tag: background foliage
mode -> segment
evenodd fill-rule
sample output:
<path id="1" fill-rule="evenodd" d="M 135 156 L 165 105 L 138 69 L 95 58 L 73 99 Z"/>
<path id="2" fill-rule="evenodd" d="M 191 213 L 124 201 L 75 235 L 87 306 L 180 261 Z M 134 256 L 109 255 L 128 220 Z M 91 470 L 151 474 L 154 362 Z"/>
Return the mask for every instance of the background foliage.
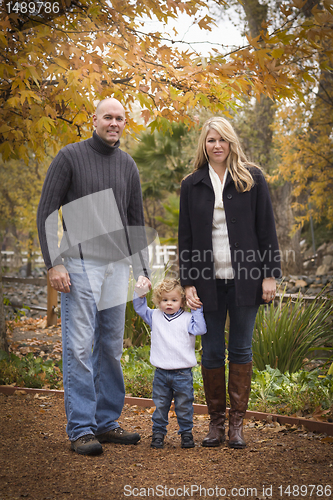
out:
<path id="1" fill-rule="evenodd" d="M 265 168 L 269 175 L 281 250 L 299 247 L 299 233 L 291 237 L 296 224 L 300 226 L 311 217 L 329 226 L 333 224 L 332 154 L 333 56 L 333 8 L 330 0 L 290 0 L 279 2 L 249 0 L 245 2 L 211 0 L 209 14 L 203 9 L 207 2 L 190 0 L 121 1 L 61 0 L 61 15 L 33 17 L 2 11 L 0 21 L 0 229 L 2 237 L 11 234 L 15 243 L 32 251 L 35 234 L 35 213 L 46 168 L 57 151 L 66 144 L 84 139 L 92 135 L 91 116 L 97 101 L 107 96 L 119 98 L 128 111 L 129 130 L 139 142 L 137 149 L 128 141 L 141 169 L 148 222 L 153 227 L 165 227 L 163 236 L 176 239 L 177 210 L 176 203 L 180 179 L 190 168 L 195 140 L 204 119 L 212 114 L 222 113 L 233 121 L 251 158 Z M 155 17 L 164 24 L 182 12 L 189 14 L 200 27 L 209 30 L 214 29 L 214 19 L 224 15 L 226 9 L 236 6 L 248 41 L 247 45 L 228 52 L 223 47 L 204 57 L 192 49 L 178 51 L 173 44 L 178 36 L 174 31 L 167 40 L 158 33 L 143 33 L 145 17 Z M 139 332 L 135 342 L 139 345 L 149 334 L 129 310 L 127 329 Z M 285 272 L 298 271 L 300 266 L 286 263 Z M 281 321 L 285 314 L 282 310 L 274 321 Z M 270 363 L 276 365 L 276 356 Z"/>
<path id="2" fill-rule="evenodd" d="M 253 369 L 252 386 L 249 404 L 250 410 L 292 415 L 306 416 L 315 413 L 320 419 L 333 418 L 333 375 L 324 376 L 318 368 L 310 372 L 303 370 L 291 374 L 287 372 L 282 374 L 277 368 L 266 366 L 264 370 Z M 62 389 L 62 381 L 61 364 L 54 362 L 50 359 L 46 361 L 39 357 L 35 358 L 32 353 L 26 356 L 22 357 L 0 351 L 0 384 L 11 384 L 21 387 L 47 388 Z M 124 350 L 122 362 L 126 390 L 126 394 L 135 397 L 151 398 L 154 369 L 149 362 L 149 345 L 139 347 L 130 347 Z M 205 400 L 200 365 L 193 368 L 195 403 L 200 404 L 205 404 Z M 228 374 L 228 364 L 226 368 Z"/>

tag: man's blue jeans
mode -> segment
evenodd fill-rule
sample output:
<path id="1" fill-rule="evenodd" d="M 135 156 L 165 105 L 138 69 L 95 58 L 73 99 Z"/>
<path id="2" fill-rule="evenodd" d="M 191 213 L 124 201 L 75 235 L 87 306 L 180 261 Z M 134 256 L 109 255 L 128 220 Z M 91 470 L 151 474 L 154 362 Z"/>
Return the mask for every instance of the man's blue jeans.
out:
<path id="1" fill-rule="evenodd" d="M 123 408 L 125 393 L 124 383 L 120 360 L 122 354 L 124 326 L 129 274 L 129 265 L 124 263 L 116 263 L 105 266 L 94 266 L 77 259 L 65 260 L 65 266 L 69 272 L 71 283 L 71 293 L 62 293 L 61 302 L 62 335 L 63 351 L 63 378 L 65 397 L 65 407 L 67 419 L 67 432 L 70 440 L 73 441 L 86 434 L 100 434 L 120 426 L 117 422 Z M 116 307 L 108 307 L 112 302 L 117 303 Z"/>
<path id="2" fill-rule="evenodd" d="M 172 370 L 167 370 L 156 368 L 153 383 L 153 398 L 156 408 L 152 416 L 153 426 L 153 433 L 161 433 L 166 435 L 167 431 L 166 428 L 168 424 L 168 415 L 173 397 L 174 398 L 175 410 L 179 427 L 179 434 L 186 432 L 191 432 L 193 427 L 193 403 L 194 399 L 193 384 L 193 377 L 191 368 Z"/>
<path id="3" fill-rule="evenodd" d="M 218 310 L 204 313 L 207 329 L 207 333 L 202 336 L 202 363 L 205 368 L 210 369 L 214 369 L 219 368 L 225 365 L 225 325 L 228 310 L 230 322 L 228 345 L 228 359 L 230 363 L 243 364 L 249 363 L 252 359 L 252 342 L 253 332 L 258 306 L 237 306 L 235 298 L 235 286 L 233 280 L 216 280 L 217 285 L 218 303 Z"/>

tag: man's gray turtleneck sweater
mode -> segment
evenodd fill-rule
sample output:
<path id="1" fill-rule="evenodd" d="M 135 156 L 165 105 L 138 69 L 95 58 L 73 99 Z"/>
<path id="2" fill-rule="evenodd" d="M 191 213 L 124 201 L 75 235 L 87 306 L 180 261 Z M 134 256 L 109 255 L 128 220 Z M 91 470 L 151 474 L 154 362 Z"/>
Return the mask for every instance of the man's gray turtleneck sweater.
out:
<path id="1" fill-rule="evenodd" d="M 138 170 L 134 161 L 130 156 L 119 148 L 119 141 L 113 146 L 109 146 L 94 132 L 91 138 L 81 142 L 68 145 L 61 149 L 49 167 L 43 188 L 37 214 L 38 231 L 43 258 L 48 269 L 63 262 L 62 256 L 69 256 L 79 258 L 92 258 L 102 262 L 113 262 L 126 259 L 133 264 L 134 274 L 136 278 L 141 274 L 147 275 L 148 268 L 144 222 L 141 188 Z M 59 251 L 57 242 L 58 211 L 62 207 L 65 230 Z M 136 258 L 127 258 L 136 253 Z"/>

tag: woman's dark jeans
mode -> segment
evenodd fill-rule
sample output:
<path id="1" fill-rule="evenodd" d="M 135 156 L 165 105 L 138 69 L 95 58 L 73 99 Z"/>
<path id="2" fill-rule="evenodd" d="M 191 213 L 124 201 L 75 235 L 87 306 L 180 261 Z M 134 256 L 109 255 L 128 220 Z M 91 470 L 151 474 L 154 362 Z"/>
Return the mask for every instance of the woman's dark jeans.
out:
<path id="1" fill-rule="evenodd" d="M 256 315 L 258 310 L 258 306 L 237 306 L 236 303 L 234 280 L 216 280 L 217 284 L 218 304 L 218 310 L 204 313 L 207 326 L 207 333 L 202 336 L 202 363 L 205 368 L 209 369 L 213 369 L 221 367 L 225 365 L 225 325 L 228 310 L 230 322 L 228 345 L 228 359 L 230 363 L 243 364 L 249 363 L 252 359 L 252 338 Z"/>

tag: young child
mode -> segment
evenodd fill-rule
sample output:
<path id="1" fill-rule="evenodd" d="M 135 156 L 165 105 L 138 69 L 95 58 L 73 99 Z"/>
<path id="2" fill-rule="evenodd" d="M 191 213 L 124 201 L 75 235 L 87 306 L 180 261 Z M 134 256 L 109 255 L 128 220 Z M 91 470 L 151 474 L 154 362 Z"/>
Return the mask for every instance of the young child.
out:
<path id="1" fill-rule="evenodd" d="M 195 353 L 195 336 L 206 334 L 206 327 L 202 308 L 188 312 L 183 311 L 186 303 L 184 290 L 177 279 L 164 279 L 153 291 L 153 302 L 159 309 L 150 309 L 145 298 L 146 290 L 140 291 L 140 287 L 136 287 L 133 301 L 134 309 L 151 328 L 151 342 L 150 361 L 152 365 L 156 367 L 153 384 L 153 400 L 156 406 L 152 419 L 153 423 L 153 433 L 151 447 L 156 448 L 163 448 L 168 422 L 168 415 L 173 397 L 178 422 L 182 448 L 194 448 L 194 444 L 192 432 L 193 424 L 193 403 L 194 399 L 192 367 L 197 364 Z"/>

